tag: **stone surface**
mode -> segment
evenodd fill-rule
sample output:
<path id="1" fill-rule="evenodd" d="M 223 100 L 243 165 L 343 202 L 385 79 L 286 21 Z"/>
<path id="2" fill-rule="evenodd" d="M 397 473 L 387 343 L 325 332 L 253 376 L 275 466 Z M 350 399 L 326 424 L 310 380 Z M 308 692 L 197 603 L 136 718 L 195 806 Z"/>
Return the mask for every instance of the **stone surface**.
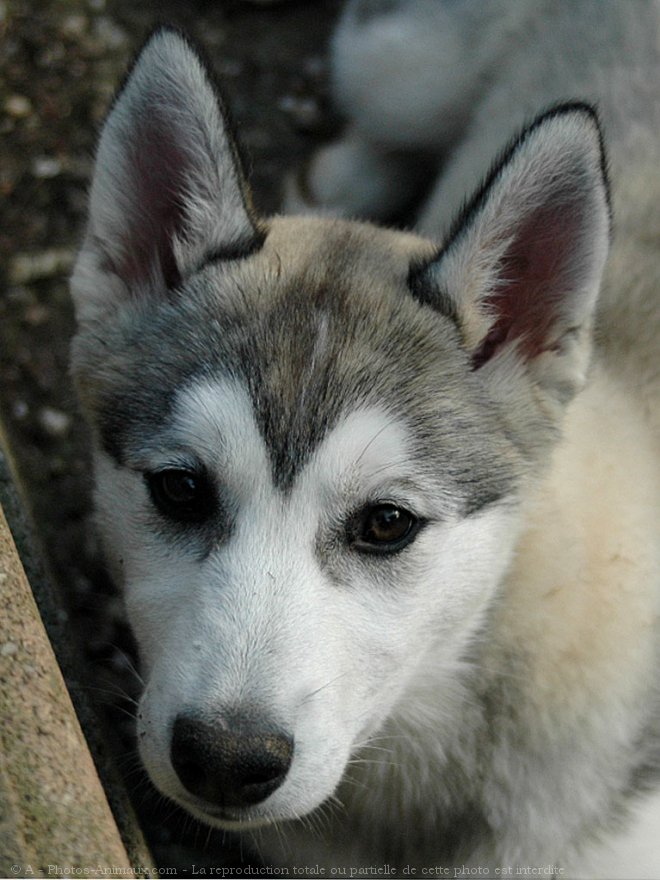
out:
<path id="1" fill-rule="evenodd" d="M 0 507 L 0 707 L 0 876 L 64 876 L 91 877 L 114 873 L 123 876 L 143 875 L 150 865 L 150 858 L 139 842 L 139 830 L 133 829 L 130 858 L 105 794 L 35 602 L 4 513 Z M 6 497 L 8 482 L 5 470 L 0 481 Z M 18 508 L 16 497 L 7 506 Z M 0 457 L 0 470 L 6 464 Z"/>

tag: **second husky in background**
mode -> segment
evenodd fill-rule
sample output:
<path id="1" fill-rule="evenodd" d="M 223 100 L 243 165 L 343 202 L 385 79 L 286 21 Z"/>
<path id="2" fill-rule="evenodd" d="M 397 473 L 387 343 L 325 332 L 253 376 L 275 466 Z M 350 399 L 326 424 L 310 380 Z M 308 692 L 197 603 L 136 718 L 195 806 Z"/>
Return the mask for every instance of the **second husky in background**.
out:
<path id="1" fill-rule="evenodd" d="M 658 6 L 649 2 L 364 0 L 348 4 L 333 44 L 334 88 L 350 122 L 344 140 L 320 152 L 289 195 L 301 208 L 384 219 L 409 208 L 431 164 L 440 170 L 422 205 L 417 235 L 335 218 L 256 218 L 222 102 L 198 53 L 179 32 L 161 28 L 146 42 L 105 122 L 97 153 L 87 231 L 72 281 L 79 331 L 73 346 L 73 367 L 83 407 L 94 429 L 98 522 L 138 640 L 145 683 L 138 713 L 139 754 L 158 789 L 209 824 L 252 834 L 265 862 L 355 877 L 390 867 L 407 874 L 657 878 L 660 874 L 660 235 Z M 596 115 L 586 100 L 598 103 L 610 148 L 615 226 L 609 265 L 610 218 L 604 157 Z"/>

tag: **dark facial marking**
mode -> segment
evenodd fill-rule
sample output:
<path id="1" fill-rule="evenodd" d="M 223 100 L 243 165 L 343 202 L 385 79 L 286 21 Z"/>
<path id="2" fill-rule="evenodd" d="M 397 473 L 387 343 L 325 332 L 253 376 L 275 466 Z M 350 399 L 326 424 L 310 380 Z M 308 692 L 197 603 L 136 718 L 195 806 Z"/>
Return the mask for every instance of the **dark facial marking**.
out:
<path id="1" fill-rule="evenodd" d="M 109 338 L 99 341 L 90 334 L 84 339 L 86 368 L 80 380 L 82 398 L 90 381 L 88 404 L 94 412 L 105 449 L 121 464 L 128 451 L 167 441 L 173 403 L 178 393 L 193 381 L 234 377 L 248 387 L 260 431 L 271 456 L 273 482 L 287 492 L 312 453 L 342 417 L 360 407 L 384 407 L 410 426 L 415 446 L 411 453 L 452 498 L 464 498 L 469 512 L 510 491 L 515 462 L 496 413 L 472 378 L 468 356 L 461 353 L 456 326 L 441 314 L 390 284 L 389 289 L 354 271 L 350 254 L 357 249 L 349 236 L 345 242 L 333 242 L 333 266 L 314 266 L 278 283 L 279 289 L 245 269 L 250 260 L 238 262 L 225 283 L 208 274 L 147 309 L 130 312 L 118 323 L 102 330 Z M 218 294 L 220 282 L 232 290 Z M 225 295 L 231 307 L 220 306 Z"/>

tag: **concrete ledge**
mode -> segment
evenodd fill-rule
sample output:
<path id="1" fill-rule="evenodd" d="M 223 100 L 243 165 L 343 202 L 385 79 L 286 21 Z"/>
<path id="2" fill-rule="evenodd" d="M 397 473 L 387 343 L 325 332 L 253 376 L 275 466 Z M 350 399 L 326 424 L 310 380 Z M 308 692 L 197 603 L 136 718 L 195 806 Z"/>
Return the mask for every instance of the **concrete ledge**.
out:
<path id="1" fill-rule="evenodd" d="M 4 515 L 0 510 L 0 600 L 3 610 L 0 625 L 0 876 L 18 875 L 53 876 L 52 865 L 60 865 L 69 876 L 73 876 L 72 867 L 82 870 L 74 876 L 96 876 L 113 867 L 126 869 L 127 877 L 131 872 L 128 857 L 118 832 L 24 573 Z"/>
<path id="2" fill-rule="evenodd" d="M 146 876 L 152 863 L 137 826 L 130 829 L 130 858 L 107 799 L 36 604 L 3 510 L 0 506 L 0 710 L 0 877 L 44 876 L 93 877 L 104 876 Z"/>

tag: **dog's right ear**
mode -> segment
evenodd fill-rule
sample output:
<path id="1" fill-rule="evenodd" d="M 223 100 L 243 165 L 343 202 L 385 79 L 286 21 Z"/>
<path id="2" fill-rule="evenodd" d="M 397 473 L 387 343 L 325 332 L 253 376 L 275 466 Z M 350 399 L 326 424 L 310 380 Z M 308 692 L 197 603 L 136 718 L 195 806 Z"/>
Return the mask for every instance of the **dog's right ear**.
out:
<path id="1" fill-rule="evenodd" d="M 249 193 L 222 102 L 199 55 L 184 36 L 171 28 L 162 28 L 153 33 L 140 52 L 105 122 L 99 143 L 91 190 L 87 234 L 73 274 L 72 289 L 78 319 L 83 322 L 100 316 L 127 297 L 161 293 L 174 287 L 209 258 L 242 256 L 257 248 L 264 237 L 251 211 Z"/>

